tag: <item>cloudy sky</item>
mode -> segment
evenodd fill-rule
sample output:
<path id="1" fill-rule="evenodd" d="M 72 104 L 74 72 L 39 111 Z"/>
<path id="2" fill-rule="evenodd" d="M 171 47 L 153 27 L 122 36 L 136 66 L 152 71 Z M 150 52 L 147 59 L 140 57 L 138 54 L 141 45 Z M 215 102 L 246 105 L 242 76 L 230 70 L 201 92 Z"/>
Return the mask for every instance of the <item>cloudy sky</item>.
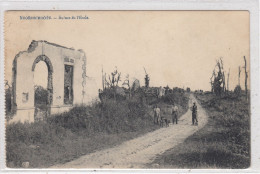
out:
<path id="1" fill-rule="evenodd" d="M 232 89 L 238 84 L 238 67 L 244 65 L 243 56 L 249 60 L 249 13 L 246 11 L 43 11 L 39 12 L 35 11 L 28 12 L 14 11 L 10 11 L 5 13 L 5 72 L 6 80 L 11 81 L 11 76 L 12 62 L 16 54 L 27 49 L 32 40 L 43 40 L 65 46 L 84 50 L 87 57 L 87 75 L 95 78 L 99 87 L 101 87 L 101 70 L 103 66 L 105 72 L 109 73 L 116 67 L 122 74 L 124 78 L 128 73 L 131 78 L 138 78 L 143 86 L 144 83 L 144 66 L 150 76 L 150 82 L 151 86 L 190 87 L 194 90 L 197 89 L 210 90 L 210 78 L 217 59 L 222 57 L 224 62 L 224 67 L 227 73 L 230 67 L 230 89 Z M 41 16 L 62 17 L 81 16 L 88 16 L 89 19 L 73 20 L 20 20 L 20 16 Z M 45 63 L 39 63 L 35 72 L 35 77 L 42 77 L 42 74 L 46 74 L 43 79 L 35 80 L 35 84 L 46 86 L 47 82 L 47 69 Z M 241 83 L 245 80 L 242 72 Z"/>

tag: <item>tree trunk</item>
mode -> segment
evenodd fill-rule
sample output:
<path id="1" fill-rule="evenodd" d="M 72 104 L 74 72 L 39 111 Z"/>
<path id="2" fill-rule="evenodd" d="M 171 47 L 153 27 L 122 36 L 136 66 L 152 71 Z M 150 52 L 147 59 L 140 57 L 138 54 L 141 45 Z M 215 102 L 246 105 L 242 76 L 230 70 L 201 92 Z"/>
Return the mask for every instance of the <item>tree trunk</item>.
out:
<path id="1" fill-rule="evenodd" d="M 227 82 L 227 91 L 229 91 L 229 81 L 230 71 L 230 67 L 229 69 Z"/>
<path id="2" fill-rule="evenodd" d="M 102 68 L 102 86 L 103 92 L 105 87 L 104 84 L 104 78 L 103 69 L 103 65 Z"/>
<path id="3" fill-rule="evenodd" d="M 240 87 L 240 76 L 241 70 L 239 65 L 239 69 L 238 80 L 238 84 Z"/>
<path id="4" fill-rule="evenodd" d="M 247 68 L 247 64 L 245 56 L 244 57 L 245 65 L 244 70 L 245 68 L 245 88 L 246 96 L 246 100 L 248 100 L 248 95 L 247 82 L 248 75 Z"/>
<path id="5" fill-rule="evenodd" d="M 223 80 L 223 91 L 225 94 L 226 90 L 225 77 L 225 75 L 224 70 L 222 74 Z"/>

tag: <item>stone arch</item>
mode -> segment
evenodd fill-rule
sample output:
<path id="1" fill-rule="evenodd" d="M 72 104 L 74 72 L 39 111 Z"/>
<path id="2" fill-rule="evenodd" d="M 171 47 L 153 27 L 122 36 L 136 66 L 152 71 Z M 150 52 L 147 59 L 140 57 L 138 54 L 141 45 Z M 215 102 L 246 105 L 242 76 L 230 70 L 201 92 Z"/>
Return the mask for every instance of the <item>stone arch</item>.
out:
<path id="1" fill-rule="evenodd" d="M 43 55 L 41 55 L 37 57 L 34 61 L 32 67 L 32 71 L 34 71 L 37 63 L 41 61 L 44 61 L 46 63 L 48 71 L 48 80 L 47 84 L 48 96 L 47 105 L 50 106 L 52 105 L 53 99 L 53 68 L 52 64 L 50 60 L 47 56 Z M 49 110 L 48 112 L 50 112 Z"/>
<path id="2" fill-rule="evenodd" d="M 41 55 L 37 57 L 34 61 L 32 67 L 32 71 L 34 71 L 35 67 L 38 62 L 43 61 L 47 64 L 48 70 L 48 71 L 53 72 L 53 68 L 52 64 L 50 60 L 47 56 L 43 55 Z"/>

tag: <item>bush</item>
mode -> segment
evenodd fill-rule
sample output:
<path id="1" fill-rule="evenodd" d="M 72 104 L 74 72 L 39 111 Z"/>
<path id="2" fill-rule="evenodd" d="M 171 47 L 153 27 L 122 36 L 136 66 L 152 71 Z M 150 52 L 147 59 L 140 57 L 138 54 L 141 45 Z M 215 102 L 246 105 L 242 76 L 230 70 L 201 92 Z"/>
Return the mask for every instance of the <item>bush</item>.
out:
<path id="1" fill-rule="evenodd" d="M 227 168 L 240 169 L 248 168 L 250 165 L 250 125 L 249 104 L 245 98 L 234 99 L 227 96 L 221 98 L 212 94 L 203 95 L 197 94 L 198 100 L 206 110 L 209 117 L 207 125 L 186 139 L 184 142 L 170 150 L 157 157 L 150 165 L 159 164 L 160 168 L 182 168 Z"/>
<path id="2" fill-rule="evenodd" d="M 230 162 L 226 164 L 222 164 L 219 166 L 225 166 L 229 168 L 244 168 L 249 167 L 250 163 L 250 120 L 249 103 L 243 98 L 236 99 L 229 96 L 226 96 L 222 98 L 216 98 L 214 97 L 210 99 L 203 99 L 207 102 L 203 102 L 203 106 L 209 110 L 208 114 L 214 120 L 212 120 L 220 137 L 218 137 L 211 135 L 211 137 L 215 137 L 215 141 L 220 142 L 225 144 L 225 147 L 219 147 L 216 151 L 220 151 L 221 149 L 226 149 L 227 153 L 229 154 L 228 157 L 230 160 L 232 157 L 233 162 Z M 241 90 L 240 86 L 236 86 L 237 90 L 239 91 Z M 219 163 L 221 162 L 221 158 L 215 162 Z M 201 101 L 202 96 L 198 96 Z"/>
<path id="3" fill-rule="evenodd" d="M 125 89 L 117 86 L 112 88 L 107 88 L 99 94 L 99 97 L 101 101 L 109 99 L 119 100 L 117 101 L 125 100 L 126 98 L 126 96 Z"/>
<path id="4" fill-rule="evenodd" d="M 77 106 L 67 112 L 48 118 L 46 123 L 42 121 L 33 123 L 15 123 L 7 125 L 6 132 L 6 138 L 7 148 L 6 152 L 8 167 L 21 167 L 22 162 L 26 161 L 30 162 L 30 167 L 47 167 L 52 164 L 57 163 L 64 162 L 65 159 L 70 160 L 87 152 L 89 153 L 100 148 L 119 143 L 127 139 L 131 138 L 130 133 L 133 131 L 135 136 L 139 134 L 148 132 L 157 128 L 153 123 L 152 118 L 146 116 L 146 106 L 141 106 L 138 100 L 134 100 L 118 102 L 114 100 L 106 100 L 102 103 L 97 103 L 92 106 Z"/>
<path id="5" fill-rule="evenodd" d="M 135 131 L 135 124 L 136 124 L 134 120 L 138 118 L 145 119 L 145 115 L 147 111 L 147 107 L 141 104 L 135 100 L 123 101 L 119 102 L 112 100 L 104 100 L 104 102 L 95 104 L 91 107 L 87 106 L 79 106 L 75 107 L 68 112 L 63 113 L 50 118 L 48 118 L 48 123 L 60 126 L 69 129 L 73 132 L 78 132 L 84 130 L 90 134 L 98 132 L 103 132 L 114 133 L 124 131 L 124 132 L 129 131 Z"/>
<path id="6" fill-rule="evenodd" d="M 242 90 L 240 86 L 241 85 L 237 85 L 234 90 L 234 93 L 236 97 L 240 97 L 241 96 L 241 92 Z"/>
<path id="7" fill-rule="evenodd" d="M 163 102 L 171 105 L 174 104 L 180 105 L 184 110 L 187 110 L 188 108 L 188 103 L 189 99 L 188 95 L 184 94 L 186 93 L 180 92 L 172 92 L 174 93 L 170 93 L 162 97 L 160 100 L 163 101 Z"/>
<path id="8" fill-rule="evenodd" d="M 11 91 L 12 89 L 11 88 L 7 88 L 6 90 L 5 88 L 5 116 L 7 121 L 13 118 L 14 114 L 12 112 L 12 103 L 11 94 L 12 96 Z"/>
<path id="9" fill-rule="evenodd" d="M 101 103 L 96 103 L 91 106 L 76 106 L 68 112 L 58 114 L 48 118 L 45 122 L 41 121 L 29 124 L 15 123 L 7 125 L 6 130 L 6 138 L 7 148 L 6 153 L 8 166 L 21 167 L 21 162 L 30 161 L 30 167 L 47 167 L 55 163 L 67 162 L 65 160 L 71 160 L 82 155 L 82 153 L 89 153 L 95 150 L 119 143 L 132 137 L 157 129 L 159 126 L 153 124 L 153 117 L 148 114 L 152 109 L 146 103 L 143 91 L 137 91 L 131 99 L 115 98 L 107 92 L 109 97 L 103 99 Z M 172 97 L 174 102 L 182 102 L 187 100 L 180 98 L 184 95 L 178 93 L 168 96 L 168 101 Z M 38 89 L 37 97 L 41 96 L 45 90 Z M 157 102 L 164 102 L 162 98 Z M 40 100 L 41 104 L 44 100 Z"/>
<path id="10" fill-rule="evenodd" d="M 35 105 L 38 105 L 45 104 L 46 106 L 48 98 L 46 97 L 48 97 L 48 93 L 47 89 L 46 89 L 41 86 L 35 86 Z"/>

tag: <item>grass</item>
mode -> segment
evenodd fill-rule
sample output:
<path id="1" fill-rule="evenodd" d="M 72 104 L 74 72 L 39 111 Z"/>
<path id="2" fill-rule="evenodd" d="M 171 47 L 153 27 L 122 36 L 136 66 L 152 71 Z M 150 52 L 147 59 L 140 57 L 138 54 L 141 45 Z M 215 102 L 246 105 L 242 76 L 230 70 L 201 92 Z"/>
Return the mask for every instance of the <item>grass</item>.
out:
<path id="1" fill-rule="evenodd" d="M 90 106 L 77 106 L 68 112 L 55 115 L 49 118 L 45 121 L 41 121 L 32 123 L 13 123 L 6 126 L 6 155 L 7 167 L 13 168 L 17 168 L 21 167 L 23 162 L 29 162 L 31 168 L 45 168 L 53 165 L 67 162 L 77 158 L 83 155 L 120 144 L 125 141 L 139 136 L 159 128 L 159 126 L 153 124 L 152 106 L 143 102 L 137 97 L 130 99 L 119 99 L 121 100 L 108 99 Z M 177 103 L 181 106 L 186 106 L 180 99 Z M 187 96 L 179 93 L 177 98 L 183 97 L 187 98 Z M 163 103 L 163 101 L 159 100 L 157 101 Z"/>
<path id="2" fill-rule="evenodd" d="M 91 107 L 79 106 L 72 109 L 71 111 L 57 115 L 48 119 L 47 122 L 36 122 L 31 124 L 27 123 L 26 124 L 18 123 L 8 125 L 6 133 L 7 151 L 7 167 L 21 167 L 22 162 L 29 162 L 31 168 L 39 168 L 48 167 L 55 164 L 62 163 L 75 159 L 82 155 L 119 144 L 124 141 L 135 137 L 158 128 L 157 126 L 153 125 L 152 119 L 148 114 L 147 116 L 142 108 L 135 108 L 134 103 L 136 102 L 118 102 L 110 100 L 102 104 L 97 104 Z"/>
<path id="3" fill-rule="evenodd" d="M 20 139 L 14 140 L 7 140 L 7 167 L 21 167 L 21 163 L 28 161 L 30 164 L 30 168 L 43 168 L 58 164 L 67 162 L 77 158 L 83 155 L 119 144 L 124 141 L 128 140 L 155 129 L 155 127 L 151 128 L 147 127 L 141 131 L 129 132 L 115 133 L 111 134 L 105 133 L 96 133 L 90 137 L 84 132 L 74 133 L 68 130 L 62 130 L 62 128 L 57 128 L 49 127 L 43 123 L 39 123 L 34 125 L 37 126 L 37 130 L 41 129 L 46 132 L 48 132 L 47 135 L 42 136 L 42 132 L 35 131 L 26 137 L 31 137 L 25 141 L 22 135 Z M 31 126 L 33 125 L 25 125 L 27 129 L 32 129 Z M 51 129 L 53 131 L 48 131 L 47 129 Z"/>
<path id="4" fill-rule="evenodd" d="M 206 110 L 209 116 L 208 124 L 203 128 L 186 139 L 183 143 L 159 156 L 150 164 L 148 165 L 149 167 L 164 168 L 221 168 L 242 169 L 250 167 L 250 127 L 249 104 L 245 99 L 245 97 L 241 97 L 235 100 L 228 97 L 221 98 L 217 98 L 211 94 L 205 95 L 199 95 L 198 93 L 197 98 Z"/>

